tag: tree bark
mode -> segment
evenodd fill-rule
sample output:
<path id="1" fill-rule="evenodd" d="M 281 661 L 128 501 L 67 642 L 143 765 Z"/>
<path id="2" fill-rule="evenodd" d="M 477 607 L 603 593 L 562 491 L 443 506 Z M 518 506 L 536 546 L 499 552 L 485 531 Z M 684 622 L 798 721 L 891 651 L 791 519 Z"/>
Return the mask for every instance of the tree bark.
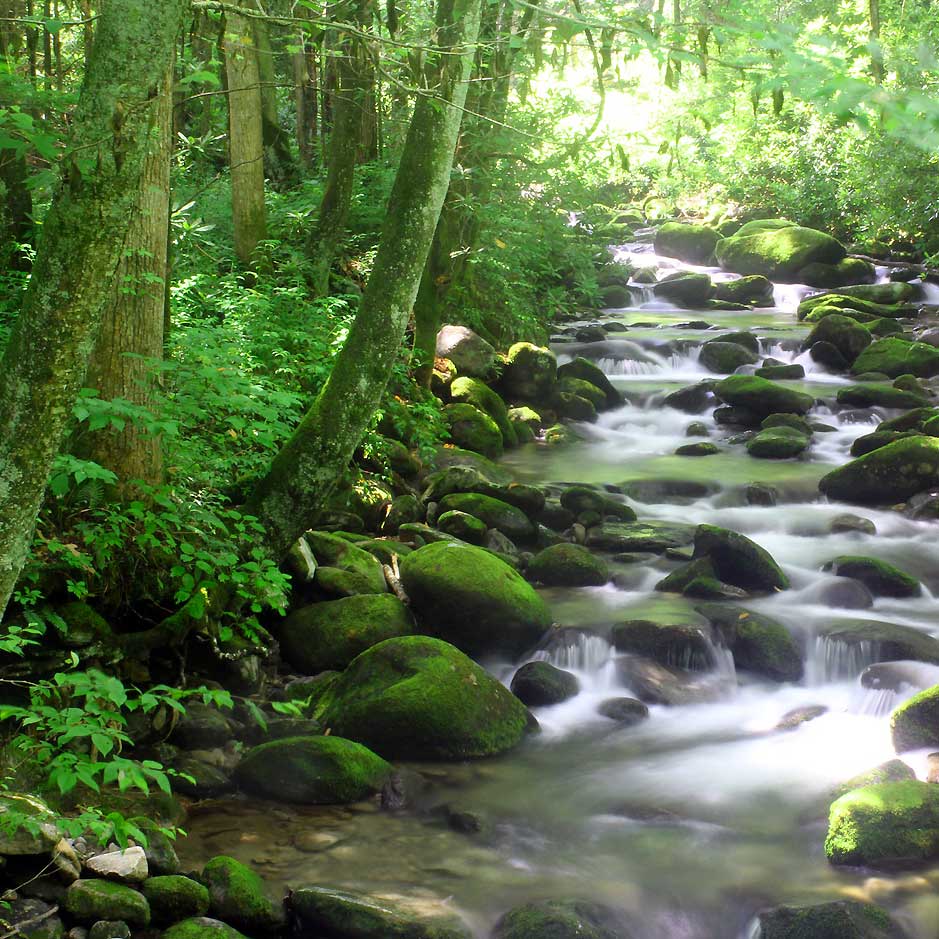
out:
<path id="1" fill-rule="evenodd" d="M 314 524 L 351 457 L 380 402 L 401 344 L 446 192 L 479 28 L 480 0 L 438 0 L 434 44 L 439 51 L 429 54 L 424 83 L 425 93 L 418 97 L 393 187 L 375 263 L 356 318 L 324 389 L 248 500 L 246 510 L 259 518 L 265 529 L 265 546 L 271 557 L 281 559 L 300 534 Z"/>
<path id="2" fill-rule="evenodd" d="M 60 181 L 44 223 L 35 269 L 0 364 L 0 613 L 5 610 L 29 549 L 41 499 L 83 379 L 115 270 L 121 257 L 127 235 L 127 220 L 134 210 L 160 84 L 171 60 L 175 38 L 181 26 L 185 0 L 163 0 L 158 5 L 142 0 L 108 0 L 98 17 L 96 40 L 75 114 Z"/>
<path id="3" fill-rule="evenodd" d="M 97 390 L 104 401 L 119 398 L 144 407 L 153 407 L 153 391 L 160 378 L 148 360 L 163 358 L 170 198 L 170 172 L 173 90 L 173 69 L 166 71 L 155 105 L 153 124 L 135 207 L 129 222 L 125 249 L 113 280 L 111 296 L 103 312 L 101 327 L 89 365 L 86 386 Z M 107 429 L 91 433 L 81 453 L 117 474 L 119 493 L 132 494 L 134 480 L 157 486 L 162 480 L 162 456 L 159 438 L 129 423 L 123 430 Z"/>
<path id="4" fill-rule="evenodd" d="M 28 186 L 28 170 L 25 155 L 11 150 L 0 151 L 0 183 L 4 188 L 3 205 L 0 209 L 0 247 L 10 247 L 10 254 L 3 259 L 15 270 L 28 270 L 29 266 L 28 260 L 24 253 L 18 249 L 17 245 L 30 243 L 32 236 L 32 221 L 31 217 L 33 209 L 32 196 Z"/>
<path id="5" fill-rule="evenodd" d="M 289 146 L 289 137 L 281 125 L 277 105 L 277 81 L 274 54 L 267 22 L 258 18 L 252 21 L 257 52 L 260 84 L 262 129 L 265 174 L 275 188 L 284 190 L 298 182 L 297 168 Z"/>
<path id="6" fill-rule="evenodd" d="M 315 104 L 315 99 L 311 102 L 311 86 L 308 59 L 302 32 L 296 40 L 299 44 L 299 49 L 293 54 L 296 138 L 301 164 L 308 167 L 312 165 L 313 157 L 311 119 L 311 104 Z M 312 123 L 315 127 L 315 116 Z"/>
<path id="7" fill-rule="evenodd" d="M 241 264 L 248 265 L 258 242 L 266 238 L 266 210 L 264 194 L 264 163 L 260 84 L 257 52 L 253 37 L 253 32 L 242 15 L 228 13 L 226 19 L 224 46 L 227 76 L 229 120 L 229 155 L 231 176 L 235 253 Z"/>

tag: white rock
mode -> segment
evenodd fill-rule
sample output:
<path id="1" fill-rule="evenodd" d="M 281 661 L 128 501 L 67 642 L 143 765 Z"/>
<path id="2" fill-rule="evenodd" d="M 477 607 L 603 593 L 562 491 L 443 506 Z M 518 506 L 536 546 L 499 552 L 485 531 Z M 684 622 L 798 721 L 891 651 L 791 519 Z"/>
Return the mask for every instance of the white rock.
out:
<path id="1" fill-rule="evenodd" d="M 121 851 L 111 851 L 88 858 L 85 862 L 85 867 L 93 873 L 99 876 L 131 883 L 138 883 L 147 879 L 149 872 L 146 855 L 143 847 L 135 846 Z"/>
<path id="2" fill-rule="evenodd" d="M 64 837 L 54 846 L 52 858 L 54 865 L 62 874 L 65 880 L 70 883 L 80 878 L 81 872 L 81 861 L 73 846 Z"/>

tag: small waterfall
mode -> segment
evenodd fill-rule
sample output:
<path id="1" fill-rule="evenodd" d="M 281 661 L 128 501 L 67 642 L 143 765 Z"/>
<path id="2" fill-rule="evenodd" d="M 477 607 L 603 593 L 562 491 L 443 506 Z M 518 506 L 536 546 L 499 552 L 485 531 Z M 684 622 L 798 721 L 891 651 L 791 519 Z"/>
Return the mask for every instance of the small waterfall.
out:
<path id="1" fill-rule="evenodd" d="M 857 678 L 865 667 L 881 660 L 880 643 L 866 640 L 858 642 L 845 642 L 825 636 L 818 636 L 811 647 L 806 664 L 806 680 L 809 685 L 816 685 L 853 679 Z"/>
<path id="2" fill-rule="evenodd" d="M 856 691 L 851 703 L 850 709 L 852 713 L 869 716 L 881 717 L 890 713 L 900 701 L 901 695 L 893 689 L 883 688 L 878 689 L 861 687 Z"/>
<path id="3" fill-rule="evenodd" d="M 666 356 L 644 349 L 639 351 L 636 358 L 607 356 L 597 360 L 598 367 L 608 376 L 635 376 L 661 374 L 668 372 L 684 373 L 697 371 L 700 347 L 693 347 L 681 353 L 671 353 Z"/>
<path id="4" fill-rule="evenodd" d="M 761 939 L 762 935 L 762 929 L 758 919 L 754 918 L 748 925 L 743 934 L 743 939 Z"/>
<path id="5" fill-rule="evenodd" d="M 558 668 L 578 674 L 582 680 L 582 685 L 590 685 L 583 690 L 601 691 L 616 688 L 616 672 L 612 645 L 606 638 L 584 632 L 572 632 L 555 640 L 548 649 L 541 650 L 533 654 L 532 659 L 548 662 Z"/>

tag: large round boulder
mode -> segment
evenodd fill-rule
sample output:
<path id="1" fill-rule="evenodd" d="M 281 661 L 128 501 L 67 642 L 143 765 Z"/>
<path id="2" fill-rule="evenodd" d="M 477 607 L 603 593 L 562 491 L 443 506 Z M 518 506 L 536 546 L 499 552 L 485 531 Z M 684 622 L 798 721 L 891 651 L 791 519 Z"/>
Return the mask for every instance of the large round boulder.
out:
<path id="1" fill-rule="evenodd" d="M 314 604 L 294 610 L 281 624 L 278 633 L 282 654 L 291 665 L 302 673 L 311 675 L 328 670 L 340 670 L 365 649 L 385 639 L 414 633 L 414 621 L 407 607 L 396 597 L 390 594 L 356 596 Z"/>
<path id="2" fill-rule="evenodd" d="M 284 925 L 284 912 L 281 903 L 275 905 L 269 898 L 266 884 L 257 873 L 232 857 L 222 855 L 214 857 L 205 864 L 200 880 L 209 890 L 210 910 L 211 915 L 251 935 L 264 934 L 275 931 Z"/>
<path id="3" fill-rule="evenodd" d="M 721 236 L 716 230 L 707 225 L 672 222 L 666 222 L 656 229 L 654 244 L 656 254 L 678 259 L 690 264 L 706 264 L 711 260 L 716 246 Z"/>
<path id="4" fill-rule="evenodd" d="M 553 899 L 529 903 L 505 914 L 498 922 L 492 934 L 492 939 L 630 939 L 629 933 L 624 930 L 620 916 L 610 908 L 591 901 L 572 899 Z"/>
<path id="5" fill-rule="evenodd" d="M 506 447 L 513 447 L 517 441 L 515 430 L 508 418 L 506 406 L 501 397 L 493 389 L 477 378 L 462 376 L 454 380 L 450 387 L 451 402 L 469 404 L 484 412 L 496 423 L 503 437 L 503 442 Z"/>
<path id="6" fill-rule="evenodd" d="M 894 378 L 907 374 L 919 377 L 931 377 L 939 374 L 939 349 L 926 343 L 913 342 L 900 338 L 891 336 L 879 339 L 868 346 L 858 355 L 853 364 L 852 369 L 853 374 L 878 373 Z"/>
<path id="7" fill-rule="evenodd" d="M 746 443 L 746 448 L 750 456 L 762 459 L 785 459 L 799 456 L 809 447 L 810 439 L 798 430 L 787 426 L 776 426 L 762 430 Z"/>
<path id="8" fill-rule="evenodd" d="M 535 645 L 551 622 L 551 615 L 544 602 L 522 576 L 490 552 L 473 546 L 439 543 L 425 546 L 404 558 L 400 566 L 402 583 L 410 599 L 412 610 L 424 630 L 445 639 L 471 655 L 499 654 L 516 655 Z"/>
<path id="9" fill-rule="evenodd" d="M 573 697 L 579 692 L 579 681 L 575 675 L 544 661 L 533 661 L 522 666 L 515 672 L 510 687 L 511 692 L 529 707 L 545 706 L 560 703 Z"/>
<path id="10" fill-rule="evenodd" d="M 502 386 L 509 398 L 532 402 L 546 401 L 552 392 L 557 378 L 557 362 L 553 352 L 546 348 L 537 346 L 528 342 L 519 342 L 510 347 L 506 356 L 506 363 L 502 378 Z"/>
<path id="11" fill-rule="evenodd" d="M 895 750 L 899 753 L 922 748 L 939 748 L 939 684 L 921 691 L 897 707 L 891 716 L 891 732 Z"/>
<path id="12" fill-rule="evenodd" d="M 899 598 L 906 598 L 921 595 L 922 587 L 918 580 L 890 563 L 878 559 L 860 556 L 839 556 L 826 564 L 822 569 L 841 577 L 851 578 L 864 584 L 874 596 L 883 596 Z"/>
<path id="13" fill-rule="evenodd" d="M 576 357 L 571 361 L 559 366 L 557 370 L 557 379 L 573 378 L 588 382 L 595 387 L 601 390 L 604 394 L 607 406 L 612 407 L 621 403 L 622 399 L 621 393 L 617 391 L 603 371 L 594 363 L 582 357 Z"/>
<path id="14" fill-rule="evenodd" d="M 548 586 L 564 586 L 568 587 L 599 586 L 608 582 L 610 578 L 610 569 L 605 561 L 580 545 L 572 544 L 557 544 L 544 549 L 531 560 L 527 569 L 528 578 Z"/>
<path id="15" fill-rule="evenodd" d="M 388 759 L 455 760 L 492 755 L 510 749 L 521 740 L 529 724 L 528 712 L 518 699 L 458 649 L 441 640 L 420 636 L 386 640 L 358 656 L 327 689 L 316 711 L 331 732 L 360 742 Z"/>
<path id="16" fill-rule="evenodd" d="M 655 296 L 683 308 L 693 309 L 707 307 L 707 302 L 713 295 L 714 289 L 708 274 L 683 271 L 670 274 L 655 284 L 653 291 Z"/>
<path id="17" fill-rule="evenodd" d="M 856 359 L 873 341 L 869 330 L 851 318 L 834 313 L 823 318 L 811 331 L 805 341 L 804 348 L 808 349 L 819 341 L 827 342 L 834 346 L 848 363 L 853 363 Z"/>
<path id="18" fill-rule="evenodd" d="M 712 525 L 699 525 L 695 531 L 693 558 L 709 558 L 717 576 L 722 582 L 734 585 L 750 591 L 767 592 L 786 589 L 790 586 L 788 578 L 769 553 L 763 548 L 742 534 Z"/>
<path id="19" fill-rule="evenodd" d="M 458 511 L 471 515 L 484 522 L 488 528 L 498 530 L 512 540 L 525 541 L 535 537 L 536 529 L 524 512 L 515 506 L 494 497 L 480 493 L 467 492 L 449 494 L 441 499 L 439 505 L 440 512 Z"/>
<path id="20" fill-rule="evenodd" d="M 374 556 L 343 538 L 337 535 L 325 532 L 313 531 L 303 536 L 319 565 L 354 574 L 364 589 L 360 592 L 381 593 L 386 591 L 387 587 L 381 565 Z"/>
<path id="21" fill-rule="evenodd" d="M 466 326 L 445 325 L 438 332 L 436 343 L 436 357 L 449 359 L 455 366 L 459 374 L 484 379 L 491 376 L 495 368 L 496 354 L 492 345 Z"/>
<path id="22" fill-rule="evenodd" d="M 757 415 L 762 419 L 774 413 L 785 413 L 806 414 L 814 404 L 814 399 L 809 395 L 801 393 L 756 376 L 733 375 L 715 384 L 713 390 L 722 401 L 729 405 L 740 408 Z"/>
<path id="23" fill-rule="evenodd" d="M 740 367 L 746 365 L 754 365 L 759 362 L 759 356 L 741 345 L 737 343 L 720 340 L 709 340 L 702 345 L 699 355 L 699 362 L 712 373 L 729 375 L 733 373 Z"/>
<path id="24" fill-rule="evenodd" d="M 903 933 L 882 908 L 870 904 L 847 900 L 838 900 L 803 907 L 783 906 L 763 911 L 756 917 L 760 939 L 895 939 Z"/>
<path id="25" fill-rule="evenodd" d="M 465 403 L 453 403 L 445 406 L 443 410 L 444 417 L 447 422 L 452 440 L 461 448 L 477 452 L 491 459 L 500 456 L 503 451 L 503 436 L 497 423 L 486 413 L 473 405 Z"/>
<path id="26" fill-rule="evenodd" d="M 792 282 L 803 268 L 813 263 L 836 264 L 846 256 L 846 250 L 843 245 L 831 236 L 817 230 L 795 226 L 788 226 L 782 228 L 745 233 L 721 240 L 715 248 L 715 255 L 722 268 L 742 274 L 762 274 L 771 280 Z"/>

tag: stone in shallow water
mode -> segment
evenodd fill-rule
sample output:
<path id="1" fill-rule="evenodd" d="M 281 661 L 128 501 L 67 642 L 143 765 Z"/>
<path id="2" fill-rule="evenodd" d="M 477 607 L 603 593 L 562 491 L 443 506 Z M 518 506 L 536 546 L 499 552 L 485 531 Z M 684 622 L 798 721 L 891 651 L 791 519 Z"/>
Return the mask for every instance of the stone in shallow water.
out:
<path id="1" fill-rule="evenodd" d="M 871 904 L 842 900 L 810 906 L 796 907 L 783 906 L 761 912 L 757 917 L 760 939 L 896 939 L 904 934 L 884 910 Z"/>
<path id="2" fill-rule="evenodd" d="M 624 726 L 631 726 L 645 720 L 649 715 L 649 707 L 637 699 L 628 697 L 618 697 L 604 700 L 598 705 L 597 710 L 599 714 Z"/>
<path id="3" fill-rule="evenodd" d="M 819 705 L 815 705 L 796 708 L 786 713 L 775 726 L 775 729 L 781 731 L 788 731 L 796 729 L 803 724 L 811 721 L 825 714 L 829 710 L 827 706 Z"/>
<path id="4" fill-rule="evenodd" d="M 632 934 L 625 929 L 621 916 L 613 909 L 591 901 L 572 899 L 535 901 L 508 912 L 500 919 L 492 933 L 492 939 L 630 939 Z"/>
<path id="5" fill-rule="evenodd" d="M 832 572 L 837 576 L 855 579 L 864 584 L 874 596 L 884 596 L 896 598 L 905 598 L 919 596 L 922 592 L 922 587 L 919 581 L 893 565 L 879 559 L 857 556 L 840 556 L 824 565 L 822 570 Z"/>
<path id="6" fill-rule="evenodd" d="M 517 670 L 511 682 L 510 689 L 525 705 L 533 707 L 545 706 L 560 703 L 576 695 L 579 690 L 579 682 L 575 675 L 543 661 L 526 663 Z"/>

